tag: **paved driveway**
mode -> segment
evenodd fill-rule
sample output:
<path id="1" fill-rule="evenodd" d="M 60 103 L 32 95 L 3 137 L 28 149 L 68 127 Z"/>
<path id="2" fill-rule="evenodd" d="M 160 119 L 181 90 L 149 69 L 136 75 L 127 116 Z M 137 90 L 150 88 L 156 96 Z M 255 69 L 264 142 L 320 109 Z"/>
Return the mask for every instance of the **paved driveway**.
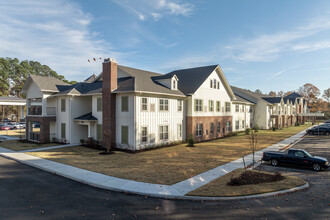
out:
<path id="1" fill-rule="evenodd" d="M 306 190 L 285 195 L 256 199 L 233 201 L 204 202 L 200 201 L 179 201 L 139 196 L 101 190 L 43 171 L 0 157 L 0 219 L 101 219 L 225 219 L 329 219 L 330 214 L 329 187 L 329 171 L 318 173 L 312 171 L 282 167 L 276 168 L 295 175 L 299 175 L 311 183 L 312 187 Z M 325 140 L 308 139 L 301 142 L 296 146 L 307 147 L 305 143 L 310 143 L 315 151 L 319 151 L 320 155 L 329 154 L 330 139 Z M 274 169 L 273 167 L 265 165 L 262 169 Z"/>

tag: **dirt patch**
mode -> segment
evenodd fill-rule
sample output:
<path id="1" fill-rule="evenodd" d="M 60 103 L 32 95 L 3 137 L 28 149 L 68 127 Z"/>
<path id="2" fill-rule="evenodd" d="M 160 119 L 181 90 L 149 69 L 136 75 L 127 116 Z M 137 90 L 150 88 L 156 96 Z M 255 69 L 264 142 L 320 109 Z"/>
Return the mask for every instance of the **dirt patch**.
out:
<path id="1" fill-rule="evenodd" d="M 240 196 L 260 194 L 266 193 L 288 189 L 304 185 L 306 182 L 301 179 L 296 177 L 283 175 L 284 179 L 278 181 L 272 182 L 267 182 L 256 184 L 240 185 L 236 185 L 232 186 L 227 183 L 232 179 L 240 176 L 244 171 L 244 169 L 238 169 L 234 171 L 214 180 L 207 184 L 195 190 L 190 192 L 185 195 L 192 196 L 215 197 L 225 197 Z M 273 176 L 274 174 L 261 171 L 261 173 L 268 175 Z M 259 171 L 250 171 L 252 172 L 259 173 Z M 263 174 L 256 174 L 257 177 Z"/>
<path id="2" fill-rule="evenodd" d="M 226 185 L 233 186 L 248 185 L 265 183 L 268 182 L 274 182 L 284 180 L 285 178 L 280 172 L 276 172 L 273 174 L 261 172 L 257 172 L 249 170 L 247 170 L 240 174 L 238 177 L 232 178 L 230 180 Z"/>

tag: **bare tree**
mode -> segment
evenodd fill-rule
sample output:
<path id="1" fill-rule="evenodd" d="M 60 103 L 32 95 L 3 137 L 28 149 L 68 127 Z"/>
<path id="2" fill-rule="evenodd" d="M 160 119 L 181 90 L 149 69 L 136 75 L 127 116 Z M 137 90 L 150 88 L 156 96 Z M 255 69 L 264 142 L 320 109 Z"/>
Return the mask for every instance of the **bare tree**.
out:
<path id="1" fill-rule="evenodd" d="M 330 102 L 330 88 L 329 88 L 325 90 L 324 89 L 323 96 L 322 97 L 328 102 Z"/>
<path id="2" fill-rule="evenodd" d="M 259 136 L 258 130 L 257 128 L 253 128 L 253 130 L 252 128 L 249 135 L 249 139 L 250 149 L 251 149 L 253 158 L 252 169 L 254 169 L 255 161 L 255 153 L 257 149 L 258 142 Z"/>
<path id="3" fill-rule="evenodd" d="M 268 95 L 271 96 L 276 97 L 276 92 L 272 91 L 270 91 Z"/>

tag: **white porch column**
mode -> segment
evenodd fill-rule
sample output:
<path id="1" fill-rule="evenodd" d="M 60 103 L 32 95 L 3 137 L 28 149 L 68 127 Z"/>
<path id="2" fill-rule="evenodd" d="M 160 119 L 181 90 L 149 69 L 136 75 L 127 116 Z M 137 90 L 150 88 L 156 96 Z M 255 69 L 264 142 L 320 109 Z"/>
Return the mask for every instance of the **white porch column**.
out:
<path id="1" fill-rule="evenodd" d="M 47 100 L 45 96 L 43 96 L 42 101 L 42 116 L 47 116 Z"/>
<path id="2" fill-rule="evenodd" d="M 24 119 L 24 105 L 22 105 L 21 108 L 20 115 L 20 119 Z"/>
<path id="3" fill-rule="evenodd" d="M 87 124 L 88 128 L 88 138 L 92 137 L 91 136 L 91 127 L 90 123 Z"/>

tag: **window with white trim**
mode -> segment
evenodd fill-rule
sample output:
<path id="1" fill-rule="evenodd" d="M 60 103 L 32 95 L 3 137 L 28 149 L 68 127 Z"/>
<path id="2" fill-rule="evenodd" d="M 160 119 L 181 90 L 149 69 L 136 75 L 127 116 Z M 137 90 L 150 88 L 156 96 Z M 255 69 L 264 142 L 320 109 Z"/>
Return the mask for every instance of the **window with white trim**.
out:
<path id="1" fill-rule="evenodd" d="M 235 112 L 239 112 L 239 105 L 235 105 Z"/>
<path id="2" fill-rule="evenodd" d="M 102 97 L 98 97 L 97 100 L 97 112 L 101 112 L 102 110 Z"/>
<path id="3" fill-rule="evenodd" d="M 210 123 L 210 135 L 213 135 L 214 131 L 214 124 L 212 123 Z"/>
<path id="4" fill-rule="evenodd" d="M 238 130 L 239 130 L 239 120 L 235 121 L 235 129 Z"/>
<path id="5" fill-rule="evenodd" d="M 196 137 L 199 137 L 203 135 L 203 124 L 196 124 Z"/>
<path id="6" fill-rule="evenodd" d="M 220 82 L 217 82 L 217 89 L 220 89 Z"/>
<path id="7" fill-rule="evenodd" d="M 225 110 L 226 112 L 230 112 L 231 110 L 230 102 L 225 102 Z"/>
<path id="8" fill-rule="evenodd" d="M 182 124 L 178 124 L 177 133 L 178 131 L 178 139 L 181 139 L 182 137 Z"/>
<path id="9" fill-rule="evenodd" d="M 210 79 L 210 88 L 213 88 L 213 81 L 214 80 Z"/>
<path id="10" fill-rule="evenodd" d="M 220 133 L 220 122 L 218 122 L 217 125 L 217 133 Z"/>
<path id="11" fill-rule="evenodd" d="M 213 81 L 213 88 L 216 89 L 217 87 L 217 82 L 215 78 Z"/>
<path id="12" fill-rule="evenodd" d="M 128 112 L 128 96 L 122 96 L 121 99 L 121 111 L 124 112 Z"/>
<path id="13" fill-rule="evenodd" d="M 142 126 L 141 131 L 141 143 L 147 143 L 148 141 L 148 130 L 147 126 Z"/>
<path id="14" fill-rule="evenodd" d="M 226 131 L 230 131 L 230 125 L 231 127 L 230 123 L 231 124 L 229 120 L 227 123 L 226 121 Z"/>
<path id="15" fill-rule="evenodd" d="M 148 111 L 148 99 L 146 97 L 142 97 L 141 100 L 141 110 L 144 111 Z"/>
<path id="16" fill-rule="evenodd" d="M 214 101 L 213 100 L 209 100 L 209 111 L 212 112 L 213 112 L 214 108 Z"/>
<path id="17" fill-rule="evenodd" d="M 182 100 L 178 100 L 177 102 L 178 106 L 178 112 L 181 112 L 182 110 L 182 103 L 183 101 Z"/>
<path id="18" fill-rule="evenodd" d="M 168 125 L 164 126 L 159 126 L 159 136 L 160 140 L 164 141 L 167 140 L 168 140 Z"/>
<path id="19" fill-rule="evenodd" d="M 159 102 L 159 107 L 160 111 L 168 111 L 168 99 L 160 99 Z"/>
<path id="20" fill-rule="evenodd" d="M 202 112 L 203 110 L 203 100 L 199 99 L 195 99 L 195 111 L 198 112 Z"/>

